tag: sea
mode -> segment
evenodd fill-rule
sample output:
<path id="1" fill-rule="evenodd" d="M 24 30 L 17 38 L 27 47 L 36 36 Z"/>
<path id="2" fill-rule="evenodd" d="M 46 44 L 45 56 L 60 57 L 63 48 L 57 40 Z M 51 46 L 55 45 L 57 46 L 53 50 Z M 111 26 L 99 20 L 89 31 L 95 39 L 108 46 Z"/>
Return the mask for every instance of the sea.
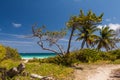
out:
<path id="1" fill-rule="evenodd" d="M 57 56 L 56 55 L 55 53 L 19 53 L 22 59 L 30 59 L 37 58 L 41 59 L 45 58 Z"/>

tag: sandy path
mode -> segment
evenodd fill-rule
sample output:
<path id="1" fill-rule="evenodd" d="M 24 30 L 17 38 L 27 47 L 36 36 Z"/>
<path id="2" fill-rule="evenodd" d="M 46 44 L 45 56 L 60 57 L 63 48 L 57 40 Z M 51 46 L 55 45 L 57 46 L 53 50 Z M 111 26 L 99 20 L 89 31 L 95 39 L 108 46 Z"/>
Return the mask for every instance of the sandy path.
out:
<path id="1" fill-rule="evenodd" d="M 115 69 L 119 69 L 120 67 L 120 65 L 101 65 L 103 66 L 95 65 L 90 66 L 92 65 L 85 67 L 85 65 L 83 70 L 76 69 L 75 72 L 75 80 L 111 80 L 109 77 L 112 70 Z"/>

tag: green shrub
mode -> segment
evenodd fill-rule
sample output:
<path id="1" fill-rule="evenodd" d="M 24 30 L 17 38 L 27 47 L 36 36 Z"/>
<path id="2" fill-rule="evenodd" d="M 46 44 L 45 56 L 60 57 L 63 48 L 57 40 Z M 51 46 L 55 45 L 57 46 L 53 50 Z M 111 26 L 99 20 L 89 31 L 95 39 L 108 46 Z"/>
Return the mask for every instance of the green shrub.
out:
<path id="1" fill-rule="evenodd" d="M 6 50 L 4 46 L 0 45 L 0 62 L 5 58 L 6 54 Z"/>
<path id="2" fill-rule="evenodd" d="M 102 60 L 108 60 L 112 61 L 116 60 L 116 55 L 112 54 L 109 52 L 100 52 L 99 54 Z"/>
<path id="3" fill-rule="evenodd" d="M 56 64 L 61 65 L 69 66 L 74 63 L 78 61 L 77 60 L 74 56 L 73 58 L 74 55 L 68 54 L 70 55 L 65 55 L 61 57 L 59 56 L 52 57 L 43 59 L 39 59 L 40 64 L 43 63 L 52 63 Z"/>
<path id="4" fill-rule="evenodd" d="M 110 54 L 116 56 L 116 59 L 120 59 L 120 49 L 116 49 L 116 50 L 109 51 L 109 53 L 112 53 Z"/>
<path id="5" fill-rule="evenodd" d="M 94 49 L 80 49 L 82 50 L 77 50 L 72 52 L 69 54 L 67 54 L 61 57 L 59 56 L 54 57 L 45 59 L 40 59 L 39 62 L 42 63 L 52 63 L 59 64 L 67 66 L 69 66 L 73 64 L 78 62 L 87 63 L 95 62 L 100 61 L 115 61 L 116 59 L 120 59 L 120 50 L 108 51 L 110 52 L 101 51 Z"/>
<path id="6" fill-rule="evenodd" d="M 88 63 L 92 62 L 96 62 L 96 61 L 101 59 L 101 57 L 99 55 L 99 51 L 94 49 L 83 49 L 78 51 L 76 51 L 78 52 L 74 54 L 78 55 L 76 57 L 79 61 L 84 62 L 88 62 Z"/>
<path id="7" fill-rule="evenodd" d="M 7 60 L 3 60 L 0 64 L 0 67 L 4 67 L 8 69 L 12 68 L 13 67 L 17 66 L 21 63 L 19 61 L 15 61 L 10 59 L 5 59 Z"/>
<path id="8" fill-rule="evenodd" d="M 18 60 L 22 59 L 21 58 L 17 50 L 10 47 L 5 47 L 6 49 L 6 59 Z"/>

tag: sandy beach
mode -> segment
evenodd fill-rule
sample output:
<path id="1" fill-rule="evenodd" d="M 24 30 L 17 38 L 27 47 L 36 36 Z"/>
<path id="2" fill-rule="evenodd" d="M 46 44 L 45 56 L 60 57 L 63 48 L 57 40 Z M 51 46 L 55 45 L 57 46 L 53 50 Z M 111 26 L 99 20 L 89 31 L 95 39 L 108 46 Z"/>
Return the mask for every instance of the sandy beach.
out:
<path id="1" fill-rule="evenodd" d="M 120 65 L 117 65 L 110 64 L 106 65 L 89 65 L 85 66 L 84 64 L 84 66 L 82 65 L 78 67 L 84 67 L 83 70 L 77 69 L 75 71 L 75 80 L 120 80 L 120 78 L 118 79 L 114 78 L 116 79 L 112 78 L 110 78 L 111 72 L 116 69 L 120 69 Z"/>

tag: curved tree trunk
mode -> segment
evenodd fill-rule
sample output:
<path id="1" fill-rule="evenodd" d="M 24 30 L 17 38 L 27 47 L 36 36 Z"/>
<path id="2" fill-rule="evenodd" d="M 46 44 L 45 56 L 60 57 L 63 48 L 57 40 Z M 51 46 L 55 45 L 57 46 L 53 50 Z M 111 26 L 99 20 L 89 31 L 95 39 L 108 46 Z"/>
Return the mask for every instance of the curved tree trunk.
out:
<path id="1" fill-rule="evenodd" d="M 70 49 L 72 37 L 75 30 L 75 27 L 72 27 L 71 35 L 70 36 L 68 44 L 67 53 L 68 55 L 70 53 Z"/>

